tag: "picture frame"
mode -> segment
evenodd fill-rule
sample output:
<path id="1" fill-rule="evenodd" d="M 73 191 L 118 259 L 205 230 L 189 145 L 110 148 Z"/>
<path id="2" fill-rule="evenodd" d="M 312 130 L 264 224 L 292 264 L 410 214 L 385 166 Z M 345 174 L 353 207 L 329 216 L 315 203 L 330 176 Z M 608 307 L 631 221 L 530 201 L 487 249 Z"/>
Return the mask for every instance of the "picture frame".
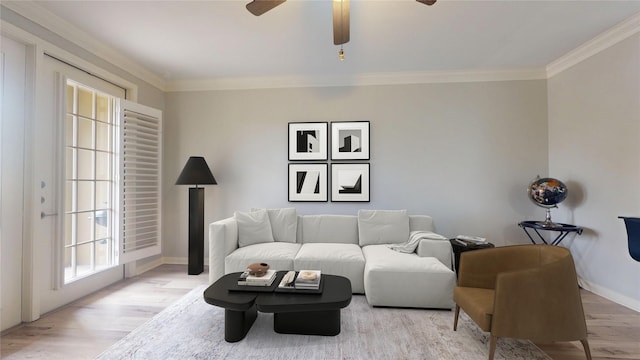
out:
<path id="1" fill-rule="evenodd" d="M 288 173 L 288 202 L 324 202 L 328 201 L 328 166 L 325 162 L 320 164 L 314 163 L 290 163 Z"/>
<path id="2" fill-rule="evenodd" d="M 290 122 L 288 125 L 288 159 L 292 161 L 328 160 L 328 122 Z"/>
<path id="3" fill-rule="evenodd" d="M 331 122 L 331 160 L 370 160 L 370 121 L 339 121 L 337 122 Z"/>
<path id="4" fill-rule="evenodd" d="M 370 202 L 370 163 L 332 163 L 331 172 L 331 202 Z"/>

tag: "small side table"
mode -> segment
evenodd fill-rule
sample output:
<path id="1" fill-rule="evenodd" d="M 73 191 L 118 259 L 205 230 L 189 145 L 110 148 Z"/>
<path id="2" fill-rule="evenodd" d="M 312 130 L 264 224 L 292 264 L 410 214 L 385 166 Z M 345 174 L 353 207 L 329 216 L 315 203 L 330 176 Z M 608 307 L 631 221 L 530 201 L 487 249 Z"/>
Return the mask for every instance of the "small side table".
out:
<path id="1" fill-rule="evenodd" d="M 467 242 L 460 240 L 454 239 L 450 239 L 450 243 L 451 243 L 454 255 L 455 264 L 454 264 L 456 275 L 458 274 L 459 267 L 460 257 L 463 252 L 495 247 L 491 242 L 483 243 L 477 243 Z"/>
<path id="2" fill-rule="evenodd" d="M 584 228 L 574 225 L 561 223 L 552 223 L 552 225 L 543 221 L 523 221 L 518 224 L 524 231 L 533 243 L 536 244 L 535 240 L 527 229 L 533 229 L 543 244 L 558 245 L 569 233 L 575 232 L 580 236 Z M 538 230 L 553 231 L 558 232 L 557 236 L 550 242 L 547 242 Z"/>

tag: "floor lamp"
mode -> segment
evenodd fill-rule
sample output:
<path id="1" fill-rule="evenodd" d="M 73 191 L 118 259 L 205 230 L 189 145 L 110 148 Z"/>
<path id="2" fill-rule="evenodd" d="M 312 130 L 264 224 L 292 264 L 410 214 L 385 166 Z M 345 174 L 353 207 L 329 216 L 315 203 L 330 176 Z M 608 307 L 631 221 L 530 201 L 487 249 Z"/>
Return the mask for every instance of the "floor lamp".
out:
<path id="1" fill-rule="evenodd" d="M 204 267 L 204 188 L 197 185 L 216 185 L 217 183 L 208 166 L 204 158 L 192 156 L 188 160 L 177 180 L 175 185 L 196 185 L 189 188 L 189 233 L 188 256 L 188 275 L 197 275 L 203 272 Z"/>

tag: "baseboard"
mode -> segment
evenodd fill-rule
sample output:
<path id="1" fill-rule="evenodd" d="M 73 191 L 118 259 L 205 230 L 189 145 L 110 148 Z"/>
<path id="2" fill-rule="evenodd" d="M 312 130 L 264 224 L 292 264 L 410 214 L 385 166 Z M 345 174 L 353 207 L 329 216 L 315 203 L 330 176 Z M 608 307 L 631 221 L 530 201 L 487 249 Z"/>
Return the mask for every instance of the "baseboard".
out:
<path id="1" fill-rule="evenodd" d="M 188 265 L 188 258 L 184 257 L 162 257 L 162 259 L 164 262 L 164 264 L 173 264 L 184 265 Z"/>
<path id="2" fill-rule="evenodd" d="M 160 257 L 148 262 L 141 265 L 137 264 L 131 269 L 132 273 L 131 273 L 126 277 L 136 276 L 146 272 L 159 266 L 164 264 L 168 264 L 187 265 L 189 259 L 180 257 Z"/>
<path id="3" fill-rule="evenodd" d="M 162 257 L 158 258 L 142 265 L 137 265 L 136 263 L 135 271 L 135 275 L 139 275 L 143 273 L 159 266 L 165 263 Z"/>
<path id="4" fill-rule="evenodd" d="M 581 287 L 591 292 L 623 306 L 627 307 L 635 311 L 640 312 L 640 301 L 621 294 L 588 281 L 578 277 L 578 282 Z"/>

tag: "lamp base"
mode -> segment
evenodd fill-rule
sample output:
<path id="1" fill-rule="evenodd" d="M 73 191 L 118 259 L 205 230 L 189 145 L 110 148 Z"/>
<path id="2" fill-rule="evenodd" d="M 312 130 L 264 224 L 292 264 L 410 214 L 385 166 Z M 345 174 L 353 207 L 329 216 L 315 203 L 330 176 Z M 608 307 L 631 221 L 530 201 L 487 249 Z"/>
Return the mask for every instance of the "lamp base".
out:
<path id="1" fill-rule="evenodd" d="M 204 268 L 204 188 L 199 188 L 189 188 L 189 233 L 188 256 L 188 275 L 197 275 L 203 272 Z"/>

